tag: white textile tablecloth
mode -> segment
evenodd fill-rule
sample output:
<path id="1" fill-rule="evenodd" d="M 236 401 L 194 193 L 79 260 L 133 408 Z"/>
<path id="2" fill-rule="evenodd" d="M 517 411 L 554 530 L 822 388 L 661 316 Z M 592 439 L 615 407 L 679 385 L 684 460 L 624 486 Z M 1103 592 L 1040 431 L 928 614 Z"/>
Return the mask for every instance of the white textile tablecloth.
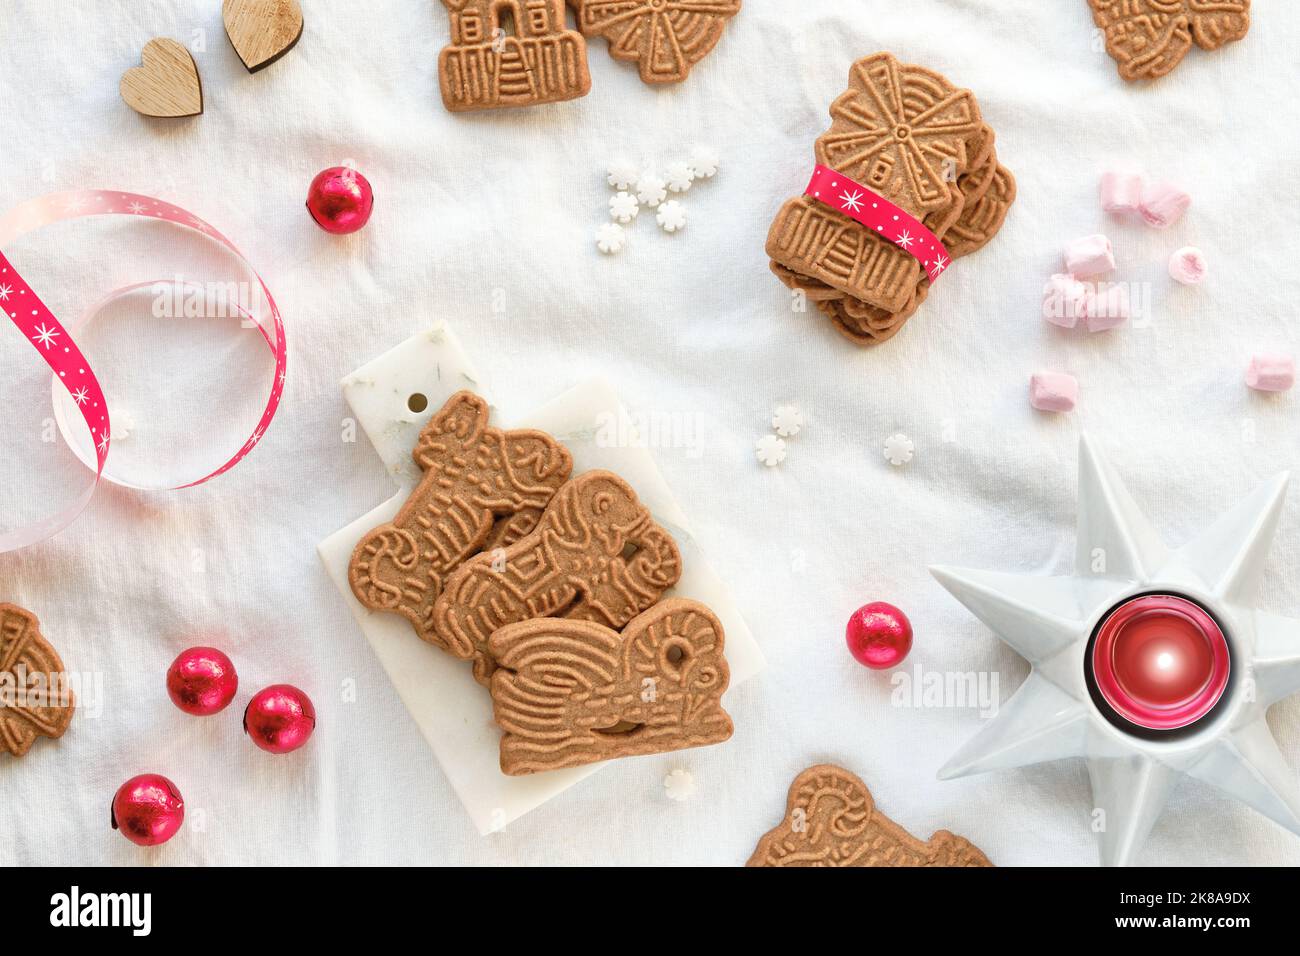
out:
<path id="1" fill-rule="evenodd" d="M 0 864 L 513 863 L 740 864 L 783 812 L 787 784 L 811 763 L 835 761 L 864 777 L 883 811 L 919 835 L 945 826 L 970 838 L 998 864 L 1093 864 L 1088 775 L 1078 760 L 940 784 L 935 769 L 985 723 L 977 707 L 896 707 L 890 677 L 855 666 L 843 647 L 843 622 L 857 605 L 880 598 L 905 608 L 916 627 L 916 648 L 903 670 L 995 674 L 1004 700 L 1028 668 L 929 578 L 931 562 L 1058 574 L 1072 561 L 1077 433 L 1088 429 L 1172 545 L 1182 542 L 1272 473 L 1297 465 L 1296 399 L 1252 395 L 1241 380 L 1252 351 L 1294 351 L 1295 163 L 1300 151 L 1300 18 L 1289 1 L 1257 0 L 1251 35 L 1214 55 L 1197 51 L 1157 85 L 1128 86 L 1097 42 L 1085 0 L 748 0 L 714 52 L 681 87 L 653 90 L 593 41 L 589 97 L 533 110 L 452 116 L 440 104 L 435 66 L 449 23 L 435 0 L 305 0 L 306 35 L 283 61 L 250 76 L 227 44 L 216 0 L 4 0 L 0 14 L 0 208 L 49 191 L 90 185 L 152 193 L 182 204 L 228 233 L 263 273 L 285 313 L 291 352 L 286 404 L 259 449 L 227 476 L 194 490 L 163 494 L 104 487 L 75 526 L 42 545 L 0 557 L 0 597 L 33 609 L 70 669 L 102 680 L 65 738 L 0 763 Z M 726 698 L 738 731 L 726 746 L 617 763 L 492 836 L 479 837 L 316 557 L 316 543 L 388 497 L 393 486 L 372 449 L 349 431 L 339 378 L 440 318 L 450 322 L 502 406 L 517 416 L 595 374 L 612 380 L 631 411 L 667 423 L 652 453 L 768 657 L 770 669 Z M 817 314 L 792 312 L 790 293 L 768 273 L 763 240 L 775 210 L 807 182 L 813 144 L 855 58 L 886 48 L 975 90 L 1021 195 L 998 239 L 952 269 L 901 335 L 878 350 L 849 346 Z M 255 400 L 266 358 L 215 333 L 106 328 L 86 344 L 110 393 L 123 394 L 133 433 L 115 448 L 124 464 L 162 440 L 239 445 L 228 414 Z M 138 225 L 73 223 L 25 239 L 10 252 L 55 309 L 69 318 L 114 285 L 172 275 L 191 240 Z M 16 332 L 0 333 L 0 516 L 30 514 L 76 476 L 41 426 L 49 414 L 47 378 Z M 1139 860 L 1153 865 L 1300 863 L 1300 839 L 1201 784 L 1183 783 Z M 1114 240 L 1122 279 L 1142 283 L 1143 318 L 1109 335 L 1061 334 L 1038 318 L 1040 290 L 1067 239 L 1105 229 Z M 606 214 L 605 164 L 620 155 L 662 169 L 698 142 L 720 150 L 721 173 L 686 193 L 689 227 L 668 237 L 643 213 L 622 256 L 601 258 L 591 238 Z M 190 121 L 143 120 L 118 99 L 118 80 L 154 35 L 198 46 L 206 112 Z M 165 848 L 143 852 L 108 830 L 108 803 L 117 784 L 143 769 L 167 774 L 186 794 L 190 826 Z M 256 688 L 282 680 L 304 687 L 318 703 L 320 730 L 305 751 L 279 759 L 257 752 L 239 732 L 239 709 Z M 1165 234 L 1106 219 L 1095 200 L 1100 172 L 1124 165 L 1186 185 L 1196 201 L 1187 219 Z M 219 718 L 190 719 L 167 701 L 162 674 L 179 649 L 217 643 L 239 663 L 240 702 Z M 316 171 L 349 159 L 373 181 L 378 200 L 371 225 L 348 239 L 321 233 L 302 207 Z M 1300 496 L 1292 496 L 1265 576 L 1264 607 L 1300 616 Z M 1028 408 L 1027 377 L 1038 368 L 1070 370 L 1083 384 L 1079 411 L 1054 418 Z M 752 450 L 778 404 L 798 404 L 808 422 L 779 469 L 763 469 Z M 1169 252 L 1189 243 L 1205 249 L 1212 275 L 1200 290 L 1174 286 L 1164 272 Z M 1300 699 L 1273 708 L 1269 722 L 1292 766 L 1300 766 Z M 894 470 L 879 449 L 895 430 L 916 441 L 915 461 Z M 662 779 L 674 767 L 691 772 L 697 791 L 684 803 L 666 799 Z"/>

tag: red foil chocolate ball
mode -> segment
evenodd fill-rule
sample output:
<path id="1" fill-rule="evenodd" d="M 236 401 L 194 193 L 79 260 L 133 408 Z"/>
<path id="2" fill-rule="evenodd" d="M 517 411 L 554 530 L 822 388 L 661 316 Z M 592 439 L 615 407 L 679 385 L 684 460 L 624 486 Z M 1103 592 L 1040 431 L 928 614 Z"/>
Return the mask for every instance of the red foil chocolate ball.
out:
<path id="1" fill-rule="evenodd" d="M 912 627 L 906 615 L 899 608 L 884 602 L 873 602 L 860 608 L 850 617 L 846 630 L 846 639 L 850 652 L 860 663 L 869 668 L 881 670 L 892 668 L 900 664 L 911 650 L 913 639 Z"/>
<path id="2" fill-rule="evenodd" d="M 216 648 L 199 646 L 187 649 L 176 658 L 167 672 L 167 686 L 169 695 L 177 707 L 186 713 L 197 716 L 209 716 L 219 713 L 229 705 L 238 690 L 238 675 L 229 657 Z"/>
<path id="3" fill-rule="evenodd" d="M 312 181 L 307 199 L 307 208 L 317 224 L 330 234 L 348 234 L 360 230 L 369 220 L 373 207 L 373 190 L 368 180 L 355 169 L 345 166 L 336 166 L 321 171 Z"/>
<path id="4" fill-rule="evenodd" d="M 290 685 L 281 684 L 268 687 L 256 694 L 246 709 L 244 717 L 244 730 L 261 750 L 274 754 L 287 754 L 305 745 L 314 731 L 316 724 L 316 714 L 311 700 L 304 692 Z"/>
<path id="5" fill-rule="evenodd" d="M 184 801 L 178 789 L 168 778 L 157 774 L 141 774 L 125 782 L 116 792 L 111 807 L 111 825 L 130 841 L 140 846 L 158 846 L 170 840 L 180 828 L 184 819 Z"/>

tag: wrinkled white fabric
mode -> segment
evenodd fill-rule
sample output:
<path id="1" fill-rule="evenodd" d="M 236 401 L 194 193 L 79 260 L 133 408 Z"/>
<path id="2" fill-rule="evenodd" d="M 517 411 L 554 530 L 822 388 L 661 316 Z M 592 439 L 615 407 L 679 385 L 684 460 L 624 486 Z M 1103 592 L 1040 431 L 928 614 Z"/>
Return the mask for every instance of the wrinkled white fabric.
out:
<path id="1" fill-rule="evenodd" d="M 862 602 L 888 599 L 912 615 L 917 645 L 904 670 L 997 674 L 1003 699 L 1022 681 L 1027 666 L 933 582 L 925 566 L 939 562 L 1040 573 L 1067 571 L 1072 556 L 1077 432 L 1094 434 L 1171 544 L 1181 543 L 1267 476 L 1297 463 L 1295 397 L 1251 394 L 1242 379 L 1252 352 L 1295 352 L 1293 191 L 1300 19 L 1286 2 L 1259 0 L 1249 38 L 1214 54 L 1198 51 L 1156 85 L 1125 85 L 1097 41 L 1084 0 L 751 0 L 684 86 L 653 90 L 593 41 L 589 97 L 533 110 L 453 116 L 441 107 L 435 69 L 448 18 L 437 2 L 305 0 L 306 34 L 283 61 L 249 76 L 227 43 L 214 2 L 9 0 L 0 14 L 0 205 L 82 184 L 154 192 L 188 207 L 228 233 L 264 274 L 284 310 L 292 354 L 286 404 L 259 449 L 229 475 L 195 490 L 165 494 L 103 489 L 73 529 L 32 550 L 0 556 L 0 597 L 33 609 L 72 670 L 103 675 L 99 714 L 85 707 L 64 739 L 0 764 L 0 863 L 741 863 L 783 812 L 787 784 L 811 763 L 837 761 L 865 778 L 882 810 L 919 835 L 948 826 L 1004 864 L 1095 862 L 1088 776 L 1078 760 L 941 784 L 935 769 L 984 724 L 976 708 L 894 706 L 890 676 L 860 669 L 843 649 L 844 620 Z M 479 837 L 316 558 L 317 542 L 390 496 L 392 485 L 371 448 L 349 437 L 338 379 L 440 317 L 450 321 L 503 407 L 518 415 L 596 373 L 611 378 L 631 410 L 671 423 L 653 455 L 761 643 L 770 669 L 726 698 L 738 732 L 728 745 L 614 765 L 490 838 Z M 817 313 L 799 314 L 767 266 L 763 238 L 776 209 L 807 182 L 813 146 L 854 59 L 884 48 L 974 89 L 1021 193 L 1003 231 L 987 249 L 955 265 L 897 339 L 871 351 L 846 344 Z M 92 350 L 109 390 L 132 391 L 132 441 L 196 432 L 187 422 L 236 410 L 261 381 L 263 355 L 214 334 L 119 337 L 102 325 Z M 75 312 L 116 284 L 173 274 L 190 243 L 142 226 L 69 225 L 21 244 L 14 259 L 56 308 Z M 1160 865 L 1300 863 L 1300 840 L 1201 783 L 1182 784 L 1139 861 Z M 49 387 L 27 345 L 0 331 L 3 515 L 28 510 L 60 481 L 58 445 L 41 440 Z M 1101 231 L 1113 240 L 1121 279 L 1142 283 L 1146 318 L 1110 333 L 1062 332 L 1039 318 L 1040 293 L 1069 239 Z M 644 211 L 618 257 L 600 255 L 593 233 L 608 217 L 607 163 L 622 155 L 661 173 L 698 143 L 719 149 L 720 173 L 680 196 L 689 225 L 667 236 Z M 118 81 L 148 39 L 162 34 L 198 45 L 206 113 L 188 121 L 143 120 L 118 99 Z M 143 852 L 108 830 L 108 804 L 116 785 L 143 769 L 166 773 L 186 795 L 191 824 L 165 848 Z M 162 675 L 175 653 L 193 643 L 218 643 L 238 662 L 243 686 L 236 706 L 214 719 L 187 718 L 167 700 Z M 238 714 L 252 691 L 280 680 L 302 685 L 317 701 L 321 728 L 304 752 L 274 759 L 241 735 Z M 1103 215 L 1097 181 L 1114 166 L 1181 183 L 1195 198 L 1188 217 L 1165 233 Z M 374 221 L 352 238 L 321 233 L 302 207 L 316 171 L 348 159 L 373 181 Z M 1260 599 L 1267 609 L 1300 616 L 1300 498 L 1285 511 Z M 1080 409 L 1069 417 L 1037 414 L 1027 404 L 1030 373 L 1067 370 L 1081 381 Z M 761 467 L 752 448 L 783 404 L 798 405 L 806 422 L 779 468 Z M 1201 288 L 1178 287 L 1166 274 L 1168 255 L 1185 244 L 1204 249 L 1211 274 Z M 1300 766 L 1300 700 L 1274 707 L 1269 721 L 1291 766 Z M 691 771 L 697 792 L 682 803 L 665 798 L 662 778 L 677 766 Z M 891 468 L 881 446 L 896 431 L 914 440 L 914 461 Z M 202 426 L 229 445 L 232 425 Z"/>

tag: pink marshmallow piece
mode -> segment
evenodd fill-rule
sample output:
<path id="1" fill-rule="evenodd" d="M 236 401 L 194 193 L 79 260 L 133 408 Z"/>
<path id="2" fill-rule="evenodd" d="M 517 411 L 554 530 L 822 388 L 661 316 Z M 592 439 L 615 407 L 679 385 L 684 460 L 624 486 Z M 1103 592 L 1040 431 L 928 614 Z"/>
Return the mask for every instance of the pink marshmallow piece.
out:
<path id="1" fill-rule="evenodd" d="M 1295 383 L 1295 361 L 1291 356 L 1279 354 L 1257 354 L 1252 357 L 1246 373 L 1246 383 L 1252 389 L 1269 392 L 1280 392 L 1289 391 Z"/>
<path id="2" fill-rule="evenodd" d="M 1065 271 L 1077 278 L 1083 278 L 1105 274 L 1115 270 L 1115 262 L 1111 242 L 1106 236 L 1098 234 L 1076 239 L 1068 244 L 1065 251 Z"/>
<path id="3" fill-rule="evenodd" d="M 1117 214 L 1135 213 L 1139 211 L 1142 199 L 1143 179 L 1139 174 L 1108 172 L 1102 175 L 1100 191 L 1102 208 L 1108 213 Z"/>
<path id="4" fill-rule="evenodd" d="M 1198 248 L 1189 246 L 1178 250 L 1171 257 L 1169 263 L 1169 273 L 1172 278 L 1184 285 L 1199 285 L 1205 278 L 1208 268 L 1204 255 Z"/>
<path id="5" fill-rule="evenodd" d="M 1040 372 L 1032 375 L 1030 382 L 1030 402 L 1032 407 L 1040 411 L 1057 412 L 1071 412 L 1076 406 L 1079 394 L 1079 386 L 1077 380 L 1071 375 L 1064 373 Z"/>
<path id="6" fill-rule="evenodd" d="M 1144 191 L 1140 208 L 1141 217 L 1149 225 L 1155 228 L 1164 229 L 1170 227 L 1181 219 L 1193 201 L 1188 193 L 1169 183 L 1160 183 Z"/>
<path id="7" fill-rule="evenodd" d="M 1112 329 L 1124 324 L 1131 316 L 1131 304 L 1128 286 L 1122 283 L 1101 284 L 1091 292 L 1086 304 L 1085 322 L 1089 332 L 1098 332 Z"/>
<path id="8" fill-rule="evenodd" d="M 1086 313 L 1086 304 L 1088 296 L 1088 286 L 1068 274 L 1055 274 L 1048 281 L 1044 289 L 1042 316 L 1047 322 L 1071 330 Z"/>

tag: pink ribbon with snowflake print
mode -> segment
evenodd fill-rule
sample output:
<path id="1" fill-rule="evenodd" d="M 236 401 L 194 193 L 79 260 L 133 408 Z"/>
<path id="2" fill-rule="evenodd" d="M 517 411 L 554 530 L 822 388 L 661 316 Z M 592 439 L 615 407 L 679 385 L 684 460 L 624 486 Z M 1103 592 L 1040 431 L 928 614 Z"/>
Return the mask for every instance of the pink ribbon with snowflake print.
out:
<path id="1" fill-rule="evenodd" d="M 93 463 L 68 436 L 57 400 L 55 414 L 71 449 L 95 472 L 85 490 L 58 512 L 24 527 L 0 533 L 0 554 L 42 541 L 71 524 L 89 502 L 100 480 L 148 490 L 176 490 L 193 487 L 227 472 L 252 451 L 272 421 L 280 403 L 286 378 L 287 352 L 282 317 L 267 285 L 232 242 L 208 223 L 175 205 L 146 195 L 119 191 L 86 189 L 48 195 L 24 202 L 0 217 L 0 249 L 22 235 L 56 222 L 102 215 L 130 216 L 168 222 L 202 234 L 226 248 L 259 283 L 270 313 L 269 322 L 239 308 L 240 315 L 256 327 L 275 359 L 275 376 L 263 412 L 251 436 L 223 464 L 206 475 L 179 485 L 140 486 L 114 477 L 106 468 L 111 441 L 111 423 L 104 393 L 92 369 L 65 326 L 52 313 L 4 253 L 0 251 L 0 307 L 53 371 L 55 392 L 64 391 L 88 429 L 93 446 Z M 86 313 L 85 322 L 119 295 L 158 283 L 144 281 L 115 290 Z"/>
<path id="2" fill-rule="evenodd" d="M 850 218 L 899 246 L 919 261 L 932 281 L 938 278 L 950 264 L 951 258 L 942 241 L 920 221 L 887 199 L 848 177 L 826 166 L 817 164 L 805 194 Z"/>

